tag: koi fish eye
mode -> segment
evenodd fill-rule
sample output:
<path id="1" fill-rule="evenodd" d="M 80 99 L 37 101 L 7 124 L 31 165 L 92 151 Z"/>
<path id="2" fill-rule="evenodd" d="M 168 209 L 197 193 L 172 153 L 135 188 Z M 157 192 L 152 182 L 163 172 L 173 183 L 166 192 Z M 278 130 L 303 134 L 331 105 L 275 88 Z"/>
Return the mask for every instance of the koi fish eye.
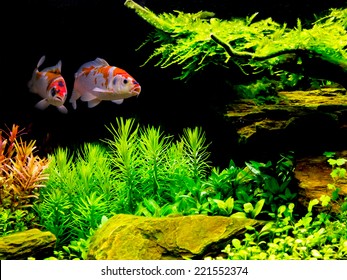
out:
<path id="1" fill-rule="evenodd" d="M 127 78 L 122 77 L 121 75 L 118 75 L 114 78 L 113 83 L 115 85 L 118 83 L 127 84 L 129 82 Z"/>
<path id="2" fill-rule="evenodd" d="M 54 97 L 56 95 L 57 91 L 55 87 L 53 87 L 50 91 L 51 96 Z"/>

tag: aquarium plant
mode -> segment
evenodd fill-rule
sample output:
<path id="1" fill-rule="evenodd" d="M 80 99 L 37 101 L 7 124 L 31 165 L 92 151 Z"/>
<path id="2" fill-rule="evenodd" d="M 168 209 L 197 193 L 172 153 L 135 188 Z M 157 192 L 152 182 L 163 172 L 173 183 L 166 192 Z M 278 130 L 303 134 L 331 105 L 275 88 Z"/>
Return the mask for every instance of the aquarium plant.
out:
<path id="1" fill-rule="evenodd" d="M 158 62 L 154 65 L 164 68 L 177 64 L 181 69 L 181 73 L 178 78 L 185 80 L 200 71 L 212 65 L 230 70 L 230 80 L 234 84 L 238 83 L 232 79 L 234 71 L 241 72 L 248 76 L 254 76 L 253 80 L 249 78 L 249 82 L 265 77 L 274 80 L 273 84 L 278 89 L 295 86 L 303 77 L 311 78 L 315 80 L 319 79 L 336 82 L 347 89 L 347 9 L 331 9 L 313 22 L 303 24 L 299 18 L 296 26 L 290 27 L 285 23 L 277 23 L 270 18 L 257 20 L 257 14 L 243 18 L 232 18 L 228 20 L 216 18 L 212 12 L 201 11 L 196 13 L 186 13 L 179 11 L 157 14 L 131 0 L 126 0 L 125 6 L 132 9 L 155 29 L 152 33 L 148 35 L 148 40 L 141 45 L 151 44 L 155 50 L 145 63 L 156 58 Z"/>
<path id="2" fill-rule="evenodd" d="M 48 174 L 44 172 L 50 162 L 45 158 L 40 158 L 36 153 L 35 140 L 25 141 L 22 137 L 24 133 L 24 129 L 20 130 L 18 125 L 14 125 L 8 131 L 0 130 L 0 222 L 0 236 L 15 232 L 22 231 L 35 226 L 36 217 L 32 208 L 34 202 L 39 199 L 39 189 L 45 186 L 45 183 L 48 179 Z"/>
<path id="3" fill-rule="evenodd" d="M 115 123 L 106 127 L 112 136 L 97 143 L 87 143 L 73 152 L 68 149 L 58 148 L 49 157 L 50 164 L 46 171 L 49 177 L 45 188 L 40 191 L 40 198 L 34 205 L 41 226 L 55 234 L 57 238 L 57 248 L 66 248 L 72 242 L 84 242 L 92 235 L 102 221 L 118 213 L 160 217 L 170 215 L 187 215 L 200 214 L 229 216 L 233 214 L 240 216 L 254 218 L 258 216 L 269 217 L 267 213 L 273 212 L 277 205 L 292 202 L 295 196 L 289 188 L 293 166 L 290 157 L 281 160 L 275 166 L 271 163 L 263 164 L 253 161 L 242 168 L 238 167 L 231 160 L 229 168 L 221 171 L 211 165 L 205 133 L 198 127 L 184 129 L 177 139 L 170 135 L 166 135 L 161 129 L 150 126 L 142 127 L 132 119 L 117 118 Z"/>
<path id="4" fill-rule="evenodd" d="M 346 181 L 346 159 L 341 157 L 336 158 L 336 152 L 325 152 L 324 154 L 327 158 L 332 170 L 330 174 L 332 179 L 333 183 L 327 185 L 327 194 L 322 196 L 318 199 L 314 199 L 310 201 L 307 207 L 305 215 L 294 215 L 294 211 L 295 207 L 294 203 L 287 203 L 276 207 L 276 211 L 269 214 L 272 218 L 262 229 L 258 230 L 252 227 L 248 227 L 243 239 L 234 239 L 226 247 L 216 259 L 243 260 L 347 260 L 347 233 L 346 229 L 347 209 L 347 197 L 343 198 L 339 196 L 339 191 L 338 184 Z M 339 205 L 338 211 L 332 211 L 333 206 Z"/>
<path id="5" fill-rule="evenodd" d="M 113 205 L 116 198 L 115 191 L 117 187 L 117 182 L 113 181 L 112 172 L 109 162 L 109 158 L 108 154 L 103 146 L 99 144 L 86 143 L 73 154 L 67 149 L 61 148 L 57 148 L 54 153 L 49 156 L 50 162 L 49 166 L 46 171 L 50 176 L 45 188 L 40 191 L 40 200 L 35 203 L 34 207 L 39 218 L 40 225 L 47 230 L 51 231 L 57 238 L 57 248 L 68 244 L 72 240 L 87 239 L 98 226 L 101 222 L 103 216 L 109 216 L 114 214 Z"/>
<path id="6" fill-rule="evenodd" d="M 115 122 L 106 127 L 110 133 L 110 137 L 94 143 L 85 143 L 77 149 L 58 148 L 45 159 L 32 156 L 34 146 L 18 139 L 18 127 L 14 126 L 9 133 L 1 132 L 1 184 L 1 204 L 0 224 L 3 235 L 35 227 L 52 232 L 57 238 L 54 256 L 48 259 L 86 259 L 90 239 L 101 226 L 114 214 L 125 213 L 150 217 L 161 217 L 171 215 L 193 215 L 198 214 L 231 216 L 235 217 L 260 219 L 268 223 L 261 229 L 249 228 L 244 238 L 234 239 L 225 249 L 218 258 L 231 259 L 321 259 L 346 258 L 346 234 L 345 229 L 346 207 L 338 193 L 338 183 L 345 179 L 345 160 L 331 156 L 328 160 L 332 168 L 331 175 L 335 186 L 332 190 L 330 200 L 325 196 L 311 201 L 305 215 L 297 209 L 296 190 L 293 186 L 294 154 L 281 155 L 277 161 L 263 163 L 250 160 L 242 167 L 237 166 L 231 159 L 228 168 L 220 169 L 209 161 L 209 144 L 201 127 L 186 128 L 176 137 L 165 134 L 162 129 L 151 126 L 141 126 L 133 119 L 117 118 Z M 36 186 L 30 195 L 16 196 L 11 185 L 17 186 L 13 178 L 18 175 L 22 180 L 18 186 L 24 186 L 23 181 L 25 177 L 17 171 L 32 175 L 30 182 Z M 331 211 L 331 203 L 342 203 L 341 211 L 337 213 Z M 33 176 L 28 170 L 41 170 L 40 176 Z M 36 167 L 29 168 L 32 157 L 35 158 Z M 318 205 L 324 211 L 313 211 Z M 25 168 L 19 169 L 19 159 Z"/>

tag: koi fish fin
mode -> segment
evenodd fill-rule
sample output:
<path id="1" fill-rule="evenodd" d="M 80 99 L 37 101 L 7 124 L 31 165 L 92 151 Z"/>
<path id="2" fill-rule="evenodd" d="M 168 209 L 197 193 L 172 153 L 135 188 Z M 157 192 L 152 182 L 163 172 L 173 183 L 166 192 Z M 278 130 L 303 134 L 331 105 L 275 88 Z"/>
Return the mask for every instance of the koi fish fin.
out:
<path id="1" fill-rule="evenodd" d="M 75 75 L 79 75 L 79 74 L 84 71 L 83 70 L 84 68 L 88 68 L 92 66 L 95 67 L 109 66 L 109 65 L 104 59 L 100 58 L 97 58 L 93 61 L 91 61 L 83 64 L 78 70 Z"/>
<path id="2" fill-rule="evenodd" d="M 122 104 L 124 100 L 125 99 L 119 99 L 117 100 L 112 100 L 112 102 L 118 104 Z"/>
<path id="3" fill-rule="evenodd" d="M 77 101 L 80 97 L 80 95 L 75 89 L 74 91 L 73 89 L 72 94 L 69 101 L 72 105 L 73 109 L 75 109 L 76 111 L 77 106 L 76 99 Z"/>
<path id="4" fill-rule="evenodd" d="M 42 56 L 38 62 L 37 64 L 37 68 L 38 68 L 42 65 L 45 60 L 45 56 Z"/>
<path id="5" fill-rule="evenodd" d="M 88 101 L 88 108 L 92 108 L 98 105 L 101 101 L 102 100 L 95 98 L 97 99 L 95 99 Z"/>
<path id="6" fill-rule="evenodd" d="M 54 66 L 48 67 L 42 70 L 41 72 L 50 72 L 58 74 L 61 74 L 61 68 L 62 62 L 60 61 Z"/>
<path id="7" fill-rule="evenodd" d="M 41 110 L 44 110 L 50 105 L 46 99 L 44 99 L 40 101 L 35 105 L 35 108 L 37 108 Z"/>
<path id="8" fill-rule="evenodd" d="M 94 89 L 93 87 L 93 91 L 97 92 L 110 93 L 114 93 L 110 91 L 110 90 L 98 88 L 99 87 L 95 87 Z"/>
<path id="9" fill-rule="evenodd" d="M 59 106 L 57 106 L 58 111 L 64 114 L 67 114 L 68 112 L 67 108 L 63 105 Z"/>
<path id="10" fill-rule="evenodd" d="M 94 63 L 98 64 L 100 66 L 109 66 L 109 65 L 104 59 L 100 58 L 96 58 L 94 61 Z"/>
<path id="11" fill-rule="evenodd" d="M 84 101 L 90 101 L 97 98 L 97 97 L 92 94 L 88 92 L 86 92 L 81 96 L 81 100 Z"/>
<path id="12" fill-rule="evenodd" d="M 38 62 L 36 67 L 33 72 L 31 80 L 27 83 L 27 85 L 29 89 L 29 91 L 33 92 L 33 89 L 32 88 L 34 84 L 34 81 L 36 78 L 37 73 L 39 72 L 38 69 L 43 63 L 45 60 L 45 56 L 42 56 Z"/>

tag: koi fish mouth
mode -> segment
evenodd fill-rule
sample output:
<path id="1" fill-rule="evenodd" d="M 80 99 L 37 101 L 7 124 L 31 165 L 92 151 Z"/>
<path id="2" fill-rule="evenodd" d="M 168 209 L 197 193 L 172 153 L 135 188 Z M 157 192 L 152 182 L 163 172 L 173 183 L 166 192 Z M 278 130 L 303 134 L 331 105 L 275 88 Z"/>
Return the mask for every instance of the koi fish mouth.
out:
<path id="1" fill-rule="evenodd" d="M 141 86 L 137 85 L 135 85 L 133 89 L 131 91 L 132 94 L 139 95 L 141 91 Z"/>
<path id="2" fill-rule="evenodd" d="M 55 100 L 63 102 L 64 101 L 64 97 L 59 95 L 55 95 L 54 98 Z"/>

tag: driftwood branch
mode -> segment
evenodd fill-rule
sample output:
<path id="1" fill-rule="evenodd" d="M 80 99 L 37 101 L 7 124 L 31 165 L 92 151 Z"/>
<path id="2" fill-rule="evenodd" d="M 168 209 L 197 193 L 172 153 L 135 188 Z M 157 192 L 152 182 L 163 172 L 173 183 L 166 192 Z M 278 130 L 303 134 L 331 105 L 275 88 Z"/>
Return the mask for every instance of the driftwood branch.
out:
<path id="1" fill-rule="evenodd" d="M 301 49 L 285 49 L 261 56 L 248 51 L 238 51 L 234 49 L 228 44 L 213 34 L 210 34 L 211 39 L 224 48 L 227 53 L 233 58 L 247 58 L 258 61 L 262 61 L 283 55 L 287 56 L 287 58 L 277 65 L 277 67 L 290 72 L 298 72 L 300 71 L 304 74 L 311 77 L 329 80 L 337 83 L 347 89 L 347 60 L 339 59 L 313 51 L 315 50 Z M 297 62 L 300 57 L 302 63 L 299 68 Z"/>

